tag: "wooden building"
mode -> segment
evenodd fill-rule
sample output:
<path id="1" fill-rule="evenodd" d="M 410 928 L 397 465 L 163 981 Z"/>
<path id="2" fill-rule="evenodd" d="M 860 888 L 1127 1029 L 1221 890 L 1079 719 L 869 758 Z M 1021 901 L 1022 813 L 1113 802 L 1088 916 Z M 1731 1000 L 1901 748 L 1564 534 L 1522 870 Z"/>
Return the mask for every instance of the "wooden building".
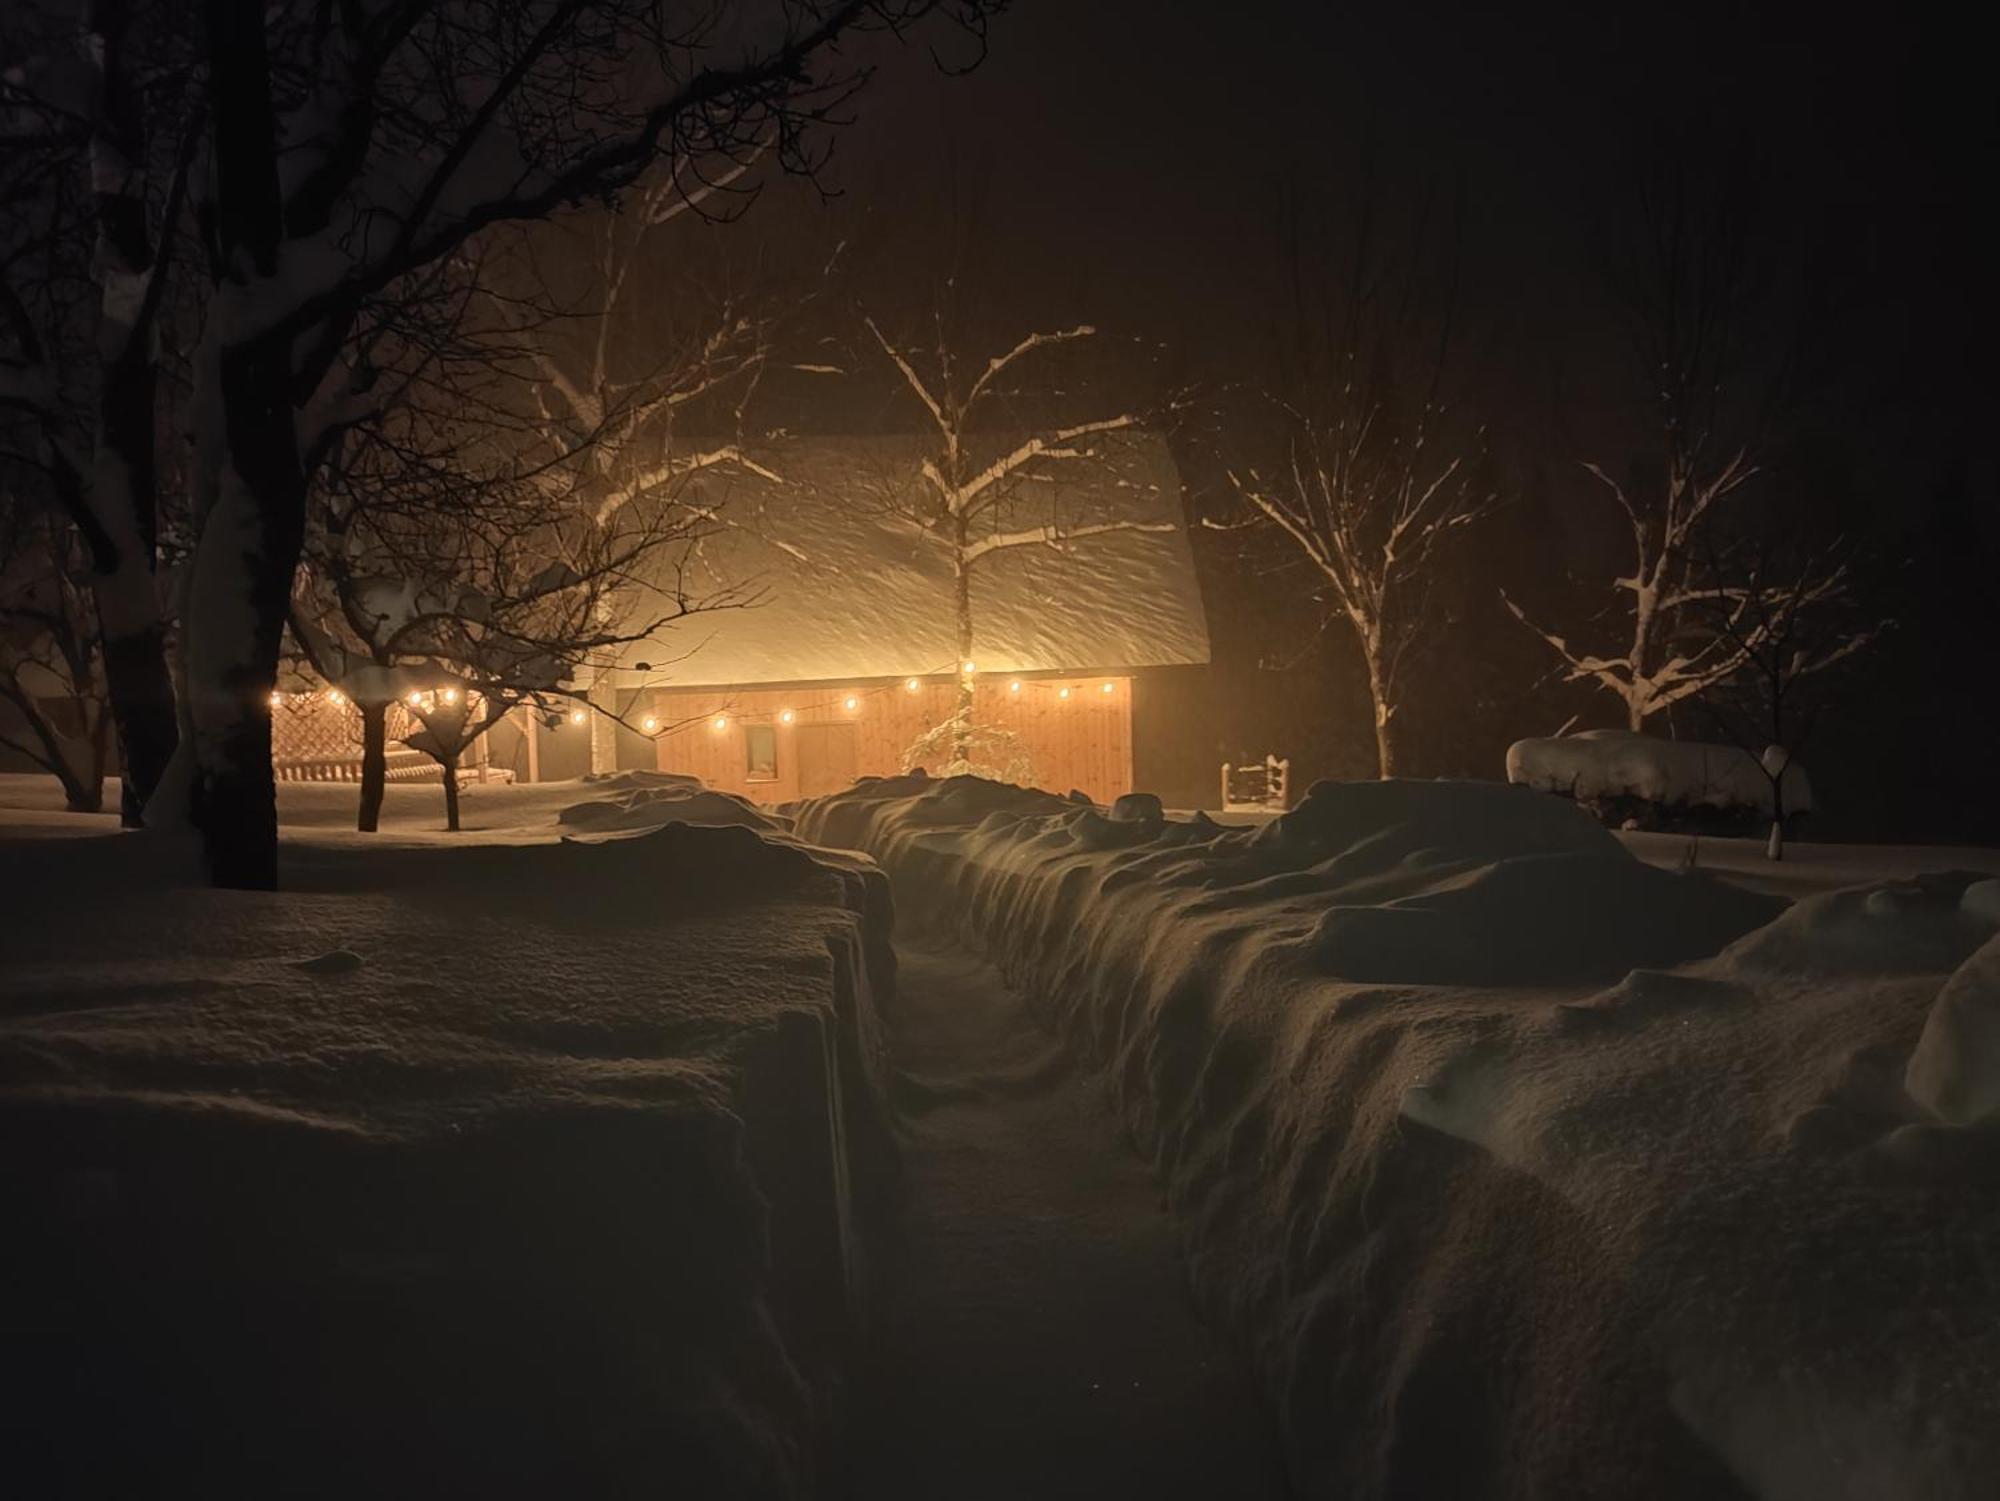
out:
<path id="1" fill-rule="evenodd" d="M 769 803 L 834 791 L 862 775 L 896 774 L 915 759 L 941 772 L 948 752 L 911 756 L 912 746 L 952 716 L 962 674 L 974 685 L 973 723 L 1002 732 L 1021 780 L 1106 801 L 1128 790 L 1160 718 L 1136 713 L 1153 678 L 1208 661 L 1208 639 L 1176 471 L 1162 439 L 1148 433 L 1123 438 L 1109 460 L 1044 491 L 1025 484 L 1016 514 L 1059 517 L 1057 541 L 989 553 L 972 573 L 973 651 L 959 660 L 951 552 L 880 500 L 885 486 L 918 485 L 922 448 L 911 439 L 796 439 L 759 447 L 753 477 L 705 480 L 719 527 L 687 553 L 660 565 L 692 599 L 736 596 L 742 603 L 679 621 L 662 639 L 630 646 L 597 695 L 651 745 L 653 764 Z"/>

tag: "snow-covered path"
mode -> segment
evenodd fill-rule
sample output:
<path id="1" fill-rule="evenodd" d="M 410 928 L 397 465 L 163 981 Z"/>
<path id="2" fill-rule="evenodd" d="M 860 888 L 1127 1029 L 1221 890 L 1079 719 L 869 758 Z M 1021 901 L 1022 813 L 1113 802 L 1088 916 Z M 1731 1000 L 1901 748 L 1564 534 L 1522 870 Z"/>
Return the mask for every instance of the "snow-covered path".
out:
<path id="1" fill-rule="evenodd" d="M 1238 1361 L 1217 1346 L 1195 1316 L 1174 1238 L 1148 1167 L 1122 1140 L 1116 1119 L 990 967 L 958 950 L 903 945 L 894 1044 L 906 1121 L 907 1209 L 886 1273 L 874 1352 L 860 1378 L 852 1495 L 874 1501 L 1123 1501 L 1127 1498 L 1260 1501 L 1285 1495 L 1277 1436 Z"/>

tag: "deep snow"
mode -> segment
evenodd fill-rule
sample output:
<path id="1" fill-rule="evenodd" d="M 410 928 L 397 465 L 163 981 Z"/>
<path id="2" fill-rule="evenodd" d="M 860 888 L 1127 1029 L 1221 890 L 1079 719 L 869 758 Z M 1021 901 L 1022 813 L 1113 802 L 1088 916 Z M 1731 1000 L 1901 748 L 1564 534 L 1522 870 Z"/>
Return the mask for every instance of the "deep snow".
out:
<path id="1" fill-rule="evenodd" d="M 893 875 L 901 920 L 951 931 L 990 954 L 1076 1054 L 1096 1064 L 1135 1138 L 1155 1161 L 1208 1314 L 1247 1347 L 1282 1420 L 1293 1479 L 1304 1495 L 1562 1498 L 1975 1498 L 2000 1471 L 2000 1293 L 1990 1256 L 2000 1237 L 1997 1121 L 1960 1125 L 1992 1088 L 1992 904 L 1971 876 L 1937 876 L 1784 902 L 1641 862 L 1572 805 L 1520 788 L 1426 784 L 1321 785 L 1293 812 L 1253 830 L 1102 812 L 989 783 L 872 782 L 799 810 L 804 837 L 874 851 Z"/>
<path id="2" fill-rule="evenodd" d="M 643 778 L 467 797 L 502 826 L 476 842 L 410 829 L 377 841 L 295 828 L 286 840 L 284 893 L 219 892 L 173 883 L 170 846 L 152 834 L 0 839 L 0 1195 L 9 1229 L 0 1240 L 0 1442 L 9 1492 L 26 1496 L 658 1495 L 788 1497 L 810 1492 L 839 1414 L 868 1279 L 866 1226 L 882 1212 L 896 1168 L 881 1108 L 882 1056 L 873 1013 L 891 976 L 884 883 L 868 866 L 738 822 L 560 843 L 562 807 L 658 790 Z M 287 790 L 292 810 L 310 812 L 348 789 Z M 391 811 L 438 817 L 434 790 Z"/>

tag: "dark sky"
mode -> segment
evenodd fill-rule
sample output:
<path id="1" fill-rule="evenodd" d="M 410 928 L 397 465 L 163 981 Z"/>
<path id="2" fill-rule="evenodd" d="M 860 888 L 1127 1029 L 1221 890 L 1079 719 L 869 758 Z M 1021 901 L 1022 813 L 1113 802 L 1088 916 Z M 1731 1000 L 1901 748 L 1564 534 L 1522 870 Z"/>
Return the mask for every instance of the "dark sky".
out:
<path id="1" fill-rule="evenodd" d="M 1807 261 L 1818 307 L 1812 384 L 1786 480 L 1794 501 L 1869 535 L 1907 619 L 1882 656 L 1884 682 L 1859 760 L 1958 730 L 1960 712 L 1993 714 L 1965 674 L 1988 680 L 1996 483 L 1989 444 L 1995 243 L 1985 226 L 1997 132 L 1986 42 L 1944 11 L 1876 8 L 1863 26 L 1835 7 L 1200 4 L 1189 0 L 1020 0 L 993 24 L 991 54 L 966 77 L 941 77 L 918 56 L 892 58 L 842 139 L 832 178 L 844 193 L 831 207 L 783 208 L 809 238 L 846 239 L 856 294 L 887 323 L 910 323 L 942 268 L 958 263 L 998 348 L 1025 331 L 1084 319 L 1159 354 L 1172 378 L 1218 384 L 1265 369 L 1281 317 L 1278 201 L 1289 183 L 1339 206 L 1363 157 L 1396 189 L 1458 181 L 1466 206 L 1459 398 L 1479 411 L 1519 506 L 1499 544 L 1534 552 L 1546 528 L 1551 576 L 1574 567 L 1593 503 L 1577 461 L 1632 446 L 1646 417 L 1601 273 L 1604 227 L 1629 193 L 1633 163 L 1663 140 L 1729 141 L 1765 174 L 1760 208 L 1782 299 Z M 1546 732 L 1499 717 L 1493 734 Z"/>

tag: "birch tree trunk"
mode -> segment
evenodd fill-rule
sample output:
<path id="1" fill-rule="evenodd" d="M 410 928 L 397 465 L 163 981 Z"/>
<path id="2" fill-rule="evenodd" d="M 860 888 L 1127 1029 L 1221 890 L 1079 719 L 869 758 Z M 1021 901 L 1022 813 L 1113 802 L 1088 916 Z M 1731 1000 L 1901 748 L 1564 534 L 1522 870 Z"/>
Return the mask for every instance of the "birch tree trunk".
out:
<path id="1" fill-rule="evenodd" d="M 967 526 L 964 517 L 957 520 L 954 573 L 955 633 L 957 686 L 952 745 L 952 763 L 963 768 L 970 760 L 974 705 L 974 678 L 965 668 L 971 660 L 974 640 L 971 589 L 971 566 L 965 556 Z"/>
<path id="2" fill-rule="evenodd" d="M 1371 653 L 1368 662 L 1368 673 L 1377 755 L 1377 775 L 1380 780 L 1392 779 L 1397 773 L 1397 759 L 1391 724 L 1395 705 L 1389 702 L 1390 690 L 1377 655 Z"/>

